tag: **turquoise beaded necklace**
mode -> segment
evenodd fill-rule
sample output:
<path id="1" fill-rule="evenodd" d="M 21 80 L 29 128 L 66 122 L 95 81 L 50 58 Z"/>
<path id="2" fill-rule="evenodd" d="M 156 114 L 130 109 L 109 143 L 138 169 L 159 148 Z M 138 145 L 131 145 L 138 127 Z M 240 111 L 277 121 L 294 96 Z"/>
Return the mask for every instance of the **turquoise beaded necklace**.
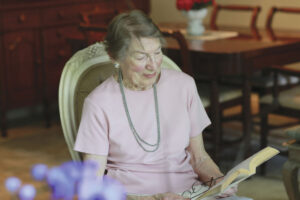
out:
<path id="1" fill-rule="evenodd" d="M 158 101 L 157 96 L 156 83 L 153 84 L 154 97 L 155 105 L 155 110 L 157 126 L 157 141 L 155 144 L 151 144 L 147 142 L 143 139 L 140 136 L 137 132 L 132 122 L 128 108 L 128 107 L 125 95 L 123 82 L 122 77 L 122 73 L 120 69 L 119 70 L 119 77 L 118 75 L 120 90 L 121 90 L 122 98 L 126 114 L 128 122 L 130 126 L 132 132 L 139 146 L 146 152 L 154 152 L 159 148 L 160 142 L 160 123 L 159 116 Z"/>

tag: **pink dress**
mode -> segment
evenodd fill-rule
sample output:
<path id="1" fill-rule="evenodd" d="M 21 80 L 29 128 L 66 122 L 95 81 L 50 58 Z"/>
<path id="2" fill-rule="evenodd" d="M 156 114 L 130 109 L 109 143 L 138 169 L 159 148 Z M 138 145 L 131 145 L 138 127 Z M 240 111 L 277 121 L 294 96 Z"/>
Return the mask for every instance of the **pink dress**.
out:
<path id="1" fill-rule="evenodd" d="M 209 125 L 210 121 L 202 104 L 197 91 L 193 78 L 184 73 L 172 70 L 163 69 L 157 87 L 161 136 L 160 146 L 156 152 L 145 152 L 138 144 L 130 128 L 126 115 L 119 86 L 112 76 L 100 85 L 85 99 L 81 121 L 74 149 L 84 153 L 107 156 L 107 164 L 108 176 L 116 179 L 124 185 L 128 193 L 133 194 L 152 194 L 170 192 L 179 193 L 191 188 L 197 177 L 190 164 L 190 156 L 186 149 L 188 147 L 190 138 L 202 133 L 203 129 Z M 151 144 L 157 143 L 157 129 L 153 88 L 143 91 L 134 91 L 124 88 L 130 115 L 136 130 L 143 140 Z"/>

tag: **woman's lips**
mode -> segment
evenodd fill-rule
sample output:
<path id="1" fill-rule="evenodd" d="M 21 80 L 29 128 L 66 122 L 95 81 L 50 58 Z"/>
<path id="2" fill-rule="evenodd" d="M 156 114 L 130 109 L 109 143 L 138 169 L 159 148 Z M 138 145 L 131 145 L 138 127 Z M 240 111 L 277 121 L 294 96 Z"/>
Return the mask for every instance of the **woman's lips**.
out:
<path id="1" fill-rule="evenodd" d="M 156 76 L 156 72 L 155 72 L 151 74 L 142 74 L 147 78 L 152 78 Z"/>

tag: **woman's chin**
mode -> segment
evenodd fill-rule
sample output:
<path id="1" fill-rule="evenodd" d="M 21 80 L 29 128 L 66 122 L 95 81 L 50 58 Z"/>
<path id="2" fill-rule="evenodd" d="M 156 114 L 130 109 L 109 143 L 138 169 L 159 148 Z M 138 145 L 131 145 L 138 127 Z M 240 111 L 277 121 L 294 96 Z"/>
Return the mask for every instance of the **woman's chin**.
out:
<path id="1" fill-rule="evenodd" d="M 155 75 L 150 77 L 145 78 L 147 77 L 144 76 L 141 80 L 140 78 L 140 84 L 136 84 L 139 85 L 143 88 L 146 88 L 147 89 L 152 87 L 157 81 L 159 76 L 155 73 Z"/>
<path id="2" fill-rule="evenodd" d="M 141 87 L 147 89 L 152 88 L 152 87 L 156 81 L 154 80 L 156 79 L 153 80 L 149 81 L 151 80 L 146 81 L 139 85 L 143 86 Z"/>

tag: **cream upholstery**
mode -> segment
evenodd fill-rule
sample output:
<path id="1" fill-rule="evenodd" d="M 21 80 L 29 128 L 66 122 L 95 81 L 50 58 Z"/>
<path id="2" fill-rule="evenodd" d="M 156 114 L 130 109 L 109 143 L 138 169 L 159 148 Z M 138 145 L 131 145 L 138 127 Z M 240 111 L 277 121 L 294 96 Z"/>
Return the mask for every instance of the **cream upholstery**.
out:
<path id="1" fill-rule="evenodd" d="M 109 57 L 106 52 L 102 43 L 95 43 L 82 50 L 81 50 L 74 54 L 70 60 L 66 63 L 61 76 L 59 88 L 59 108 L 62 128 L 64 136 L 73 160 L 81 160 L 82 158 L 80 154 L 72 149 L 76 138 L 77 130 L 80 122 L 83 103 L 86 96 L 96 87 L 112 74 L 115 70 Z M 181 70 L 172 60 L 165 56 L 163 58 L 162 68 L 167 68 L 177 70 Z"/>
<path id="2" fill-rule="evenodd" d="M 224 103 L 234 99 L 242 97 L 242 91 L 241 89 L 228 86 L 222 86 L 220 87 L 219 88 L 219 103 Z M 211 102 L 210 97 L 210 85 L 208 84 L 199 84 L 197 85 L 199 94 L 204 107 L 206 108 L 209 107 Z"/>
<path id="3" fill-rule="evenodd" d="M 281 106 L 297 110 L 300 110 L 300 86 L 296 86 L 298 87 L 294 87 L 288 90 L 285 90 L 279 93 L 278 99 L 279 103 Z M 267 104 L 272 104 L 273 100 L 273 96 L 271 94 L 263 96 L 260 100 L 260 103 Z"/>

